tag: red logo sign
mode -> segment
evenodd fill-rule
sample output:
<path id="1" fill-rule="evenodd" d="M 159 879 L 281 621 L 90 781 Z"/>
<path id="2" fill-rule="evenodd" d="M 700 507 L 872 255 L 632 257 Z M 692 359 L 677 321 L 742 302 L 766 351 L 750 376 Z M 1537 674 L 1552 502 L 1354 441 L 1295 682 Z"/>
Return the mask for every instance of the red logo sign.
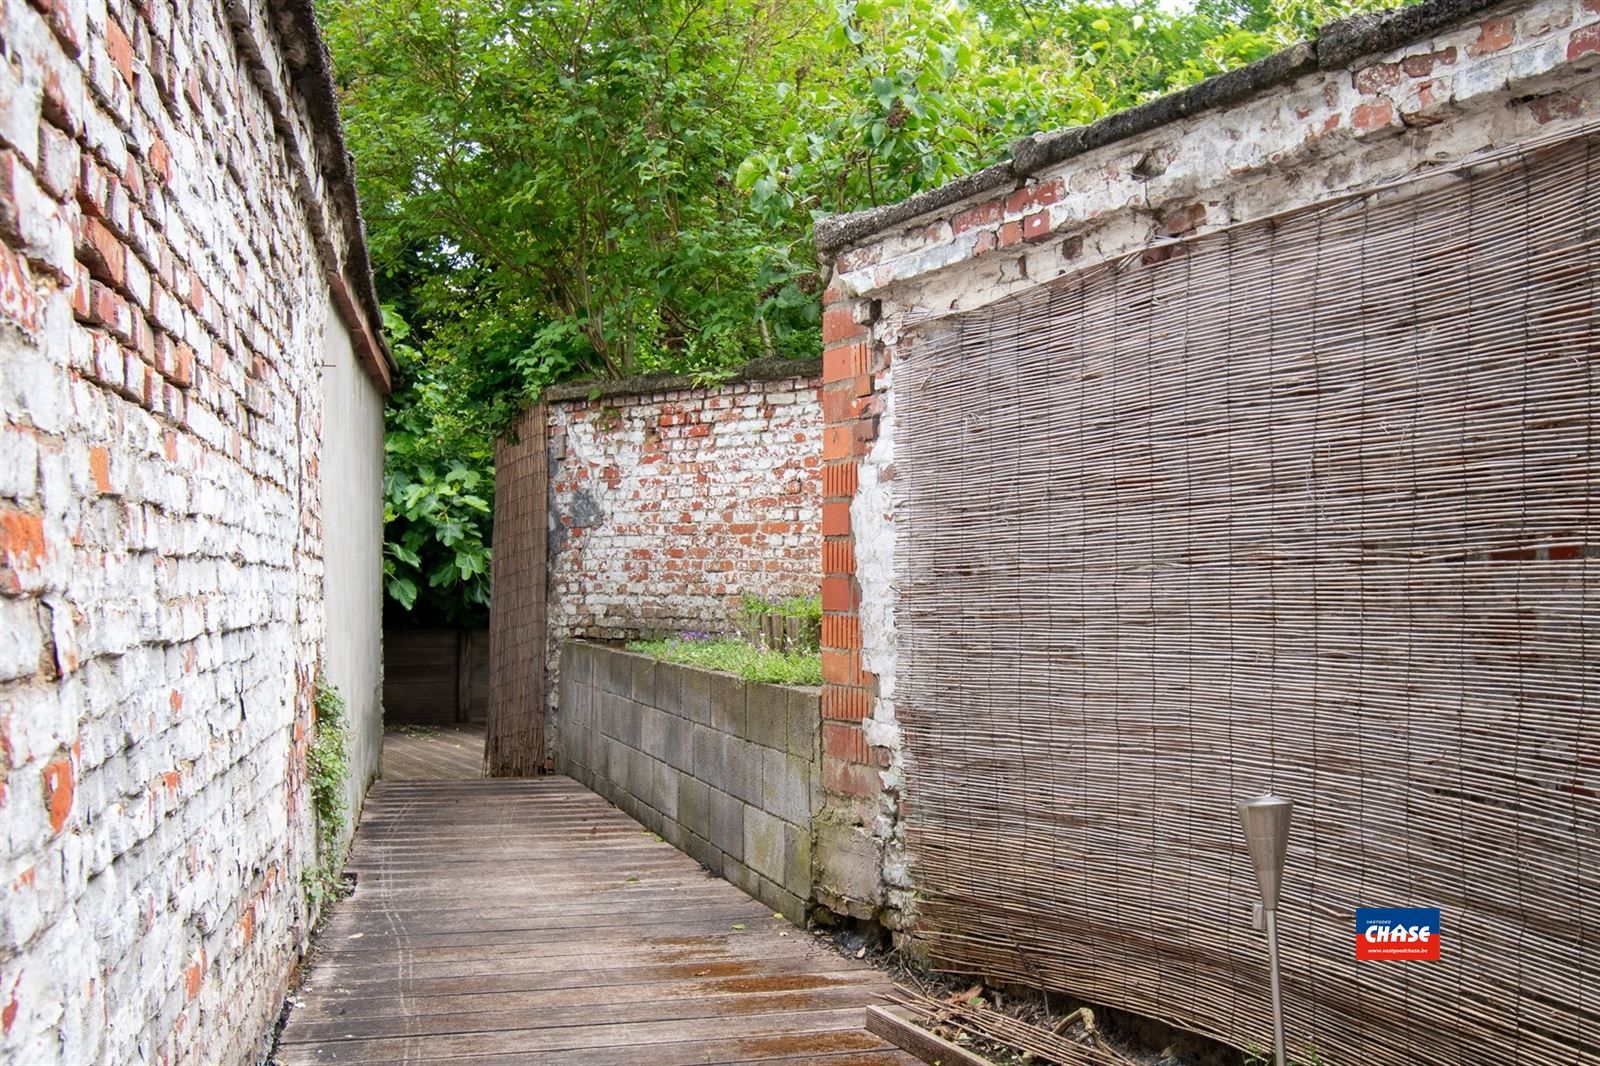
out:
<path id="1" fill-rule="evenodd" d="M 1358 908 L 1356 912 L 1356 959 L 1361 960 L 1422 960 L 1437 961 L 1440 957 L 1440 911 L 1436 908 Z"/>

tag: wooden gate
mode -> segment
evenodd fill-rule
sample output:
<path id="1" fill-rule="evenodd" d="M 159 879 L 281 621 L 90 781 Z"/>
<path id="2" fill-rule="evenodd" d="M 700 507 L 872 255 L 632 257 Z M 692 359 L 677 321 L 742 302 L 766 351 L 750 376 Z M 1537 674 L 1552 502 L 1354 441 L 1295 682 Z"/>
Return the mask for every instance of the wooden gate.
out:
<path id="1" fill-rule="evenodd" d="M 496 484 L 491 582 L 490 665 L 491 678 L 486 747 L 486 767 L 489 777 L 528 777 L 543 771 L 545 762 L 546 616 L 547 465 L 544 404 L 532 405 L 496 445 Z"/>
<path id="2" fill-rule="evenodd" d="M 386 630 L 384 636 L 384 677 L 383 702 L 386 724 L 431 726 L 484 722 L 487 714 L 489 671 L 487 630 L 428 629 L 424 630 Z"/>

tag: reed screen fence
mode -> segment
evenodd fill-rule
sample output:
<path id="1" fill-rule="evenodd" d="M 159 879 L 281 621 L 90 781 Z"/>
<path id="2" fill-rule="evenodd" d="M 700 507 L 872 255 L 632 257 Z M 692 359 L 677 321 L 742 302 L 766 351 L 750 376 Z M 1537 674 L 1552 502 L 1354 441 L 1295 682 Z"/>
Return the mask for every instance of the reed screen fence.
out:
<path id="1" fill-rule="evenodd" d="M 529 777 L 543 772 L 546 756 L 546 721 L 548 457 L 545 405 L 532 404 L 495 446 L 496 483 L 493 552 L 491 564 L 490 679 L 485 746 L 485 770 L 488 777 Z"/>
<path id="2" fill-rule="evenodd" d="M 898 712 L 910 762 L 905 810 L 922 927 L 940 966 L 1078 994 L 1243 1045 L 1270 1045 L 1264 940 L 1250 923 L 1255 888 L 1234 804 L 1268 789 L 1297 802 L 1280 914 L 1290 1043 L 1338 1064 L 1600 1063 L 1600 724 L 1597 717 L 1596 390 L 1600 348 L 1600 147 L 1592 130 L 1090 268 L 990 308 L 918 325 L 896 358 Z M 1355 907 L 1441 907 L 1441 962 L 1355 962 Z"/>

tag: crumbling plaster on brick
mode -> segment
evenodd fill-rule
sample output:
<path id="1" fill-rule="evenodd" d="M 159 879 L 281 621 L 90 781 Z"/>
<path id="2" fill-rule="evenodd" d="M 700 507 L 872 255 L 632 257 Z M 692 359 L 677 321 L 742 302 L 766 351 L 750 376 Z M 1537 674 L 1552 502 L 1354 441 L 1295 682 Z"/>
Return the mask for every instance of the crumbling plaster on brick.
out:
<path id="1" fill-rule="evenodd" d="M 771 599 L 816 595 L 820 553 L 820 483 L 822 414 L 813 364 L 805 364 L 806 376 L 775 376 L 779 368 L 766 367 L 759 377 L 711 386 L 557 400 L 547 405 L 550 464 L 549 568 L 547 581 L 549 746 L 557 751 L 560 647 L 573 637 L 616 640 L 688 631 L 727 632 L 735 628 L 739 599 L 746 593 Z"/>
<path id="2" fill-rule="evenodd" d="M 1084 153 L 1039 171 L 1021 185 L 986 191 L 857 243 L 837 257 L 836 276 L 850 296 L 880 299 L 887 328 L 980 307 L 1064 274 L 1147 248 L 1154 242 L 1276 214 L 1341 190 L 1379 185 L 1451 161 L 1600 117 L 1600 44 L 1589 47 L 1590 34 L 1600 41 L 1600 13 L 1580 0 L 1546 0 L 1509 13 L 1484 12 L 1481 17 L 1381 55 L 1358 59 L 1350 68 L 1315 70 L 1226 109 L 1206 111 Z M 880 325 L 875 340 L 892 339 Z"/>
<path id="3" fill-rule="evenodd" d="M 304 759 L 324 632 L 321 361 L 330 282 L 273 108 L 236 33 L 216 6 L 90 2 L 6 4 L 0 27 L 0 614 L 0 826 L 0 1059 L 31 1062 L 241 1062 L 258 1060 L 310 923 L 300 876 L 313 859 Z"/>
<path id="4" fill-rule="evenodd" d="M 861 600 L 862 668 L 878 678 L 878 687 L 872 716 L 866 722 L 868 744 L 899 749 L 900 733 L 893 712 L 897 651 L 895 627 L 895 504 L 893 496 L 894 452 L 894 411 L 889 370 L 884 373 L 881 394 L 886 398 L 879 417 L 878 437 L 858 468 L 858 487 L 851 505 L 852 528 L 858 531 L 855 538 L 856 574 Z"/>
<path id="5" fill-rule="evenodd" d="M 882 397 L 876 441 L 859 465 L 857 492 L 851 504 L 852 527 L 855 533 L 856 580 L 859 586 L 862 669 L 877 678 L 877 689 L 863 727 L 868 745 L 885 754 L 887 764 L 878 766 L 882 790 L 876 813 L 868 823 L 880 857 L 884 909 L 879 919 L 895 930 L 912 920 L 913 886 L 906 858 L 904 829 L 900 816 L 900 798 L 914 770 L 909 767 L 895 708 L 898 649 L 895 621 L 896 604 L 895 450 L 894 369 L 892 363 L 877 376 L 873 392 Z"/>

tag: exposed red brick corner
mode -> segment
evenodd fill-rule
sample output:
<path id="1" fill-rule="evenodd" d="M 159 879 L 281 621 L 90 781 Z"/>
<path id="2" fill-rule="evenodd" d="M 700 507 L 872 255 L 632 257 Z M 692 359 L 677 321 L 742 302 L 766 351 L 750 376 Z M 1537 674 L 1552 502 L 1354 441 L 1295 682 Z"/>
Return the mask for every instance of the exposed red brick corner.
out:
<path id="1" fill-rule="evenodd" d="M 60 833 L 66 825 L 71 813 L 75 787 L 73 767 L 70 758 L 60 757 L 46 764 L 42 773 L 50 826 L 53 833 Z"/>
<path id="2" fill-rule="evenodd" d="M 823 750 L 823 779 L 825 791 L 854 799 L 874 795 L 879 791 L 877 765 L 860 724 L 869 716 L 874 693 L 860 666 L 859 594 L 855 579 L 855 551 L 850 509 L 858 484 L 859 459 L 876 439 L 878 402 L 873 381 L 872 345 L 865 323 L 873 310 L 862 301 L 851 299 L 836 283 L 824 296 L 824 447 L 822 531 L 824 536 L 822 564 Z M 977 206 L 957 221 L 957 230 L 999 219 L 1004 203 L 996 200 Z"/>

